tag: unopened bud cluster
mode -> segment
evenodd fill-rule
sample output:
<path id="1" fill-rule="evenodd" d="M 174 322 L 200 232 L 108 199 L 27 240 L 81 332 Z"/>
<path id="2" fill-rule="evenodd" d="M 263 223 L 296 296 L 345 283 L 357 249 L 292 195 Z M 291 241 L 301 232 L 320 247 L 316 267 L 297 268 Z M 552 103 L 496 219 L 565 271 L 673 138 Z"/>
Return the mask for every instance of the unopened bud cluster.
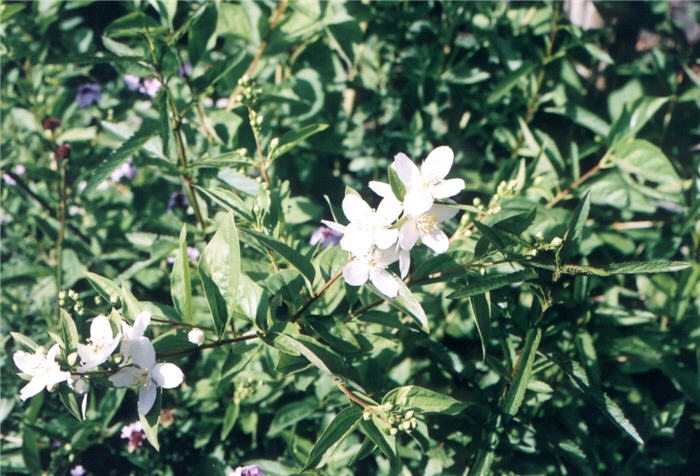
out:
<path id="1" fill-rule="evenodd" d="M 254 83 L 246 73 L 238 80 L 238 86 L 240 89 L 240 94 L 234 99 L 238 102 L 249 108 L 253 108 L 256 106 L 262 91 L 260 88 L 256 88 Z"/>
<path id="2" fill-rule="evenodd" d="M 237 382 L 234 394 L 234 401 L 239 403 L 252 396 L 255 392 L 257 388 L 262 382 L 249 376 L 247 379 Z"/>
<path id="3" fill-rule="evenodd" d="M 417 427 L 417 420 L 413 410 L 404 411 L 399 407 L 394 404 L 385 404 L 384 407 L 387 413 L 387 422 L 389 425 L 388 431 L 390 435 L 395 435 L 400 431 L 405 431 L 406 433 L 410 433 Z"/>
<path id="4" fill-rule="evenodd" d="M 84 311 L 84 307 L 82 302 L 79 297 L 78 293 L 71 289 L 72 290 L 66 291 L 60 291 L 58 295 L 58 303 L 60 307 L 70 312 L 74 312 L 79 315 L 83 315 Z"/>

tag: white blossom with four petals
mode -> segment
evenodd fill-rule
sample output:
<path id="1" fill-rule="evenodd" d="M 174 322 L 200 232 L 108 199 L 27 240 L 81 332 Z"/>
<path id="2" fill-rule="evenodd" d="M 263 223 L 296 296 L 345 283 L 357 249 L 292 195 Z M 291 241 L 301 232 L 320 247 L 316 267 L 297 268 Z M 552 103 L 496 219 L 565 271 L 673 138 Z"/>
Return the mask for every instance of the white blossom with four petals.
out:
<path id="1" fill-rule="evenodd" d="M 55 360 L 60 350 L 57 344 L 51 347 L 45 355 L 40 348 L 33 354 L 23 351 L 18 351 L 13 354 L 13 360 L 18 369 L 23 373 L 31 377 L 31 380 L 20 391 L 20 399 L 24 401 L 40 392 L 45 388 L 48 389 L 61 382 L 68 381 L 71 377 L 70 372 L 62 371 L 59 364 Z"/>
<path id="2" fill-rule="evenodd" d="M 417 217 L 429 211 L 433 205 L 434 200 L 445 199 L 458 193 L 466 186 L 462 178 L 445 179 L 453 163 L 454 154 L 451 148 L 447 146 L 440 146 L 431 151 L 419 169 L 411 159 L 403 153 L 398 153 L 390 167 L 395 170 L 406 190 L 403 200 L 403 209 L 406 215 Z"/>
<path id="3" fill-rule="evenodd" d="M 108 379 L 117 387 L 138 386 L 138 413 L 145 416 L 151 409 L 156 399 L 158 387 L 169 389 L 179 386 L 183 380 L 183 373 L 177 365 L 170 363 L 155 363 L 155 351 L 151 342 L 143 337 L 131 342 L 129 351 L 135 365 L 122 368 L 115 374 Z"/>
<path id="4" fill-rule="evenodd" d="M 369 280 L 380 292 L 388 297 L 392 298 L 397 296 L 399 291 L 399 285 L 394 276 L 386 270 L 389 265 L 398 260 L 398 250 L 396 245 L 385 250 L 375 248 L 366 254 L 354 257 L 343 269 L 343 276 L 346 283 L 353 286 L 359 286 L 364 284 Z"/>
<path id="5" fill-rule="evenodd" d="M 121 336 L 119 332 L 114 336 L 108 317 L 99 314 L 90 325 L 90 337 L 87 344 L 78 344 L 77 349 L 78 354 L 81 360 L 81 366 L 76 370 L 81 373 L 87 372 L 105 362 L 111 355 L 119 344 Z"/>

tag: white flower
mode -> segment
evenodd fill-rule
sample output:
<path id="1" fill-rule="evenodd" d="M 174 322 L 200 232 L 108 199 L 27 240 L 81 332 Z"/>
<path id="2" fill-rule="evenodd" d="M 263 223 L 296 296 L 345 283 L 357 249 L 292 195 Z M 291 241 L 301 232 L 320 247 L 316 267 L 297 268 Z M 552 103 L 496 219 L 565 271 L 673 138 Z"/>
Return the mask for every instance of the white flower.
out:
<path id="1" fill-rule="evenodd" d="M 151 317 L 151 313 L 145 309 L 136 317 L 133 328 L 123 321 L 122 322 L 122 334 L 121 353 L 125 360 L 132 356 L 131 351 L 131 347 L 135 341 L 136 342 L 142 339 L 146 339 L 143 335 L 147 326 L 149 325 Z"/>
<path id="2" fill-rule="evenodd" d="M 399 285 L 394 276 L 384 269 L 399 258 L 396 246 L 391 248 L 384 250 L 376 248 L 369 253 L 364 255 L 356 256 L 346 265 L 343 271 L 344 280 L 348 284 L 354 286 L 359 286 L 365 284 L 368 280 L 382 293 L 388 297 L 392 298 L 397 296 L 399 291 Z"/>
<path id="3" fill-rule="evenodd" d="M 99 315 L 92 321 L 90 329 L 90 337 L 87 344 L 78 344 L 77 349 L 78 354 L 81 360 L 81 367 L 78 368 L 78 372 L 82 373 L 90 370 L 98 366 L 107 360 L 116 348 L 119 343 L 121 335 L 118 333 L 114 335 L 108 318 L 103 315 Z"/>
<path id="4" fill-rule="evenodd" d="M 20 390 L 20 397 L 23 401 L 39 393 L 45 388 L 49 389 L 56 384 L 70 379 L 70 372 L 62 371 L 55 359 L 59 351 L 59 346 L 56 344 L 49 349 L 45 356 L 39 348 L 34 354 L 23 351 L 18 351 L 13 354 L 13 360 L 18 369 L 25 374 L 31 376 L 31 381 Z"/>
<path id="5" fill-rule="evenodd" d="M 139 390 L 138 405 L 138 413 L 145 416 L 154 404 L 157 394 L 157 387 L 168 388 L 175 388 L 183 382 L 183 374 L 179 367 L 171 363 L 155 364 L 155 351 L 150 341 L 144 337 L 132 342 L 130 349 L 130 354 L 136 366 L 124 367 L 108 379 L 117 387 L 138 386 Z"/>
<path id="6" fill-rule="evenodd" d="M 204 334 L 202 330 L 198 328 L 193 328 L 188 334 L 188 341 L 199 346 L 200 345 L 204 342 Z"/>
<path id="7" fill-rule="evenodd" d="M 361 198 L 353 194 L 347 194 L 342 203 L 343 212 L 350 223 L 346 226 L 324 220 L 323 223 L 330 228 L 343 233 L 343 237 L 340 241 L 341 248 L 357 256 L 368 254 L 375 245 L 381 249 L 386 249 L 395 244 L 398 236 L 398 230 L 388 228 L 398 217 L 401 212 L 400 204 L 389 201 L 383 200 L 375 211 Z"/>
<path id="8" fill-rule="evenodd" d="M 397 173 L 406 190 L 403 200 L 403 208 L 406 215 L 413 216 L 419 216 L 429 211 L 435 199 L 444 199 L 459 193 L 465 186 L 464 181 L 458 178 L 443 180 L 452 166 L 454 155 L 452 149 L 446 146 L 440 146 L 431 151 L 419 169 L 404 153 L 397 154 L 391 166 Z"/>
<path id="9" fill-rule="evenodd" d="M 440 229 L 438 224 L 450 219 L 458 213 L 457 209 L 447 206 L 435 204 L 431 207 L 429 211 L 416 217 L 409 215 L 401 227 L 399 233 L 399 246 L 405 250 L 410 250 L 420 237 L 421 242 L 430 248 L 437 254 L 447 251 L 449 244 L 449 240 L 445 233 Z"/>

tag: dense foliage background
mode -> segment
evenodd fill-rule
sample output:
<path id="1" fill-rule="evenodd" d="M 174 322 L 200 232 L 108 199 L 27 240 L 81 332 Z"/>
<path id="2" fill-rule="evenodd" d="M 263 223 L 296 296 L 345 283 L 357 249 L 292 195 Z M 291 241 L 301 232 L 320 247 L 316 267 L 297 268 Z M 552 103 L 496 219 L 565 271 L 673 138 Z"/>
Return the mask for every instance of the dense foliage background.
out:
<path id="1" fill-rule="evenodd" d="M 684 474 L 698 466 L 700 332 L 699 117 L 698 6 L 689 2 L 595 3 L 604 21 L 600 28 L 585 30 L 571 23 L 563 3 L 419 2 L 152 2 L 5 2 L 0 6 L 2 87 L 2 446 L 1 466 L 4 474 L 65 474 L 79 464 L 94 474 L 224 474 L 225 468 L 256 462 L 269 474 L 423 474 Z M 394 155 L 402 151 L 418 162 L 439 144 L 456 151 L 451 176 L 465 178 L 467 189 L 455 198 L 465 211 L 445 227 L 454 237 L 449 252 L 437 257 L 425 252 L 414 255 L 410 288 L 431 326 L 427 334 L 408 316 L 420 311 L 393 308 L 368 290 L 335 282 L 318 301 L 308 301 L 347 261 L 343 250 L 309 245 L 310 234 L 339 206 L 348 185 L 369 198 L 368 180 L 383 180 Z M 147 445 L 129 449 L 119 430 L 136 419 L 136 395 L 95 379 L 89 393 L 86 422 L 72 417 L 57 394 L 43 393 L 22 404 L 17 395 L 21 383 L 10 357 L 21 345 L 8 331 L 20 333 L 49 348 L 48 330 L 58 333 L 57 286 L 79 293 L 66 314 L 86 337 L 90 318 L 117 308 L 133 319 L 136 308 L 147 308 L 163 322 L 153 322 L 154 345 L 185 371 L 185 385 L 163 392 L 158 451 Z M 229 239 L 226 211 L 234 213 L 242 260 L 230 335 L 257 332 L 258 338 L 197 351 L 186 340 L 191 324 L 221 330 L 198 277 L 196 258 L 218 229 Z M 414 432 L 382 433 L 383 419 L 366 419 L 341 388 L 415 413 L 419 422 Z M 392 389 L 413 384 L 446 396 L 401 400 Z M 300 354 L 283 342 L 288 334 L 312 346 Z M 53 132 L 45 129 L 45 117 L 61 120 Z M 346 385 L 335 386 L 324 367 Z"/>

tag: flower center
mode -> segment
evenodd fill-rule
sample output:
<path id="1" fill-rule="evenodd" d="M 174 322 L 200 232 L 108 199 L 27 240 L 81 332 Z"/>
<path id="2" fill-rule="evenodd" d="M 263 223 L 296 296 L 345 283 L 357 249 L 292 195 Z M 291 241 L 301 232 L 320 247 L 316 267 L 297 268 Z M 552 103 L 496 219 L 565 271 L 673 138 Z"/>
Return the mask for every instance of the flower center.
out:
<path id="1" fill-rule="evenodd" d="M 148 387 L 151 383 L 151 377 L 149 372 L 145 369 L 140 369 L 139 373 L 138 373 L 135 377 L 136 384 L 140 387 Z"/>
<path id="2" fill-rule="evenodd" d="M 429 234 L 438 228 L 438 222 L 437 218 L 433 215 L 429 214 L 425 214 L 417 218 L 416 223 L 417 228 L 421 234 Z"/>

